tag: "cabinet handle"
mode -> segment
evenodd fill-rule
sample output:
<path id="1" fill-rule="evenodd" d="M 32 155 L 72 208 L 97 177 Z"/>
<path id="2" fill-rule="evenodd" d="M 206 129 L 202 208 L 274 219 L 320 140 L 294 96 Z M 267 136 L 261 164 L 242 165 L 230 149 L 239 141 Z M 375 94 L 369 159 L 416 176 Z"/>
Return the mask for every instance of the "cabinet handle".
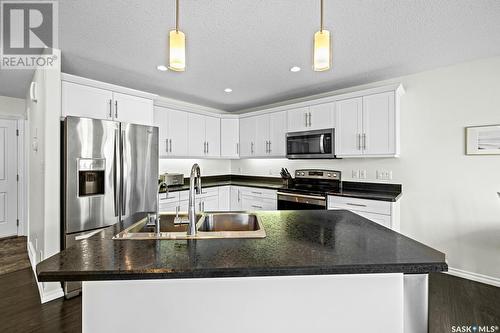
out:
<path id="1" fill-rule="evenodd" d="M 170 153 L 172 153 L 172 139 L 169 139 L 170 149 Z"/>
<path id="2" fill-rule="evenodd" d="M 241 192 L 238 188 L 238 194 L 237 199 L 238 197 L 238 202 L 242 201 L 241 200 Z"/>
<path id="3" fill-rule="evenodd" d="M 207 155 L 209 152 L 209 142 L 207 142 Z"/>
<path id="4" fill-rule="evenodd" d="M 251 142 L 251 154 L 255 153 L 254 152 L 254 144 L 255 143 Z"/>
<path id="5" fill-rule="evenodd" d="M 347 205 L 359 207 L 367 207 L 367 205 L 363 204 L 347 203 L 345 204 Z"/>
<path id="6" fill-rule="evenodd" d="M 115 100 L 115 118 L 118 118 L 118 101 Z"/>
<path id="7" fill-rule="evenodd" d="M 269 155 L 272 151 L 271 146 L 271 141 L 269 141 Z"/>
<path id="8" fill-rule="evenodd" d="M 236 154 L 239 155 L 239 143 L 236 143 Z"/>
<path id="9" fill-rule="evenodd" d="M 255 208 L 262 209 L 262 206 L 253 205 L 250 207 Z"/>
<path id="10" fill-rule="evenodd" d="M 357 142 L 356 146 L 357 144 L 357 149 L 360 150 L 361 150 L 361 135 L 359 134 L 357 134 Z"/>
<path id="11" fill-rule="evenodd" d="M 204 202 L 203 200 L 202 205 L 202 211 L 205 211 Z"/>
<path id="12" fill-rule="evenodd" d="M 110 98 L 109 103 L 109 118 L 112 118 L 112 101 Z"/>
<path id="13" fill-rule="evenodd" d="M 309 127 L 313 126 L 312 125 L 312 115 L 310 111 L 309 113 Z"/>
<path id="14" fill-rule="evenodd" d="M 251 193 L 255 194 L 262 195 L 262 192 L 258 192 L 252 191 Z"/>
<path id="15" fill-rule="evenodd" d="M 169 150 L 169 139 L 164 139 L 166 140 L 165 144 L 166 142 L 166 151 L 168 154 Z"/>
<path id="16" fill-rule="evenodd" d="M 363 149 L 366 150 L 366 133 L 364 133 L 362 134 L 363 144 Z"/>
<path id="17" fill-rule="evenodd" d="M 305 117 L 305 127 L 308 127 L 308 117 L 307 113 L 304 113 Z"/>
<path id="18" fill-rule="evenodd" d="M 205 140 L 203 145 L 204 147 L 204 154 L 206 154 L 206 143 Z"/>

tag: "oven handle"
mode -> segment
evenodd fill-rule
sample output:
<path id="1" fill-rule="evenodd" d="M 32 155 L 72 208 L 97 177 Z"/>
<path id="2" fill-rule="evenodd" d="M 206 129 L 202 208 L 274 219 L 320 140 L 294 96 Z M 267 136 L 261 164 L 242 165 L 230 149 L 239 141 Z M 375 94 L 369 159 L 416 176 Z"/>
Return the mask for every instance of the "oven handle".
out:
<path id="1" fill-rule="evenodd" d="M 310 195 L 296 194 L 291 193 L 277 192 L 278 195 L 280 195 L 294 197 L 306 198 L 320 200 L 326 200 L 326 198 L 321 196 L 314 196 Z"/>

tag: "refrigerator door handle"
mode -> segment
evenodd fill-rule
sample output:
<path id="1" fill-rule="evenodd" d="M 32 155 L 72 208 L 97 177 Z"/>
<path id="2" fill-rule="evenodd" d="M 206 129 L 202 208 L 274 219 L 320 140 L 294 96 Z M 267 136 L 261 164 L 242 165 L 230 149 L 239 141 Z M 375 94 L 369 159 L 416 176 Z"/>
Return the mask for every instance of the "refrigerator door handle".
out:
<path id="1" fill-rule="evenodd" d="M 113 166 L 113 183 L 114 205 L 114 210 L 115 216 L 118 216 L 119 202 L 117 193 L 118 191 L 118 185 L 117 181 L 118 176 L 118 172 L 117 168 L 118 168 L 117 162 L 119 157 L 118 158 L 119 144 L 120 140 L 119 139 L 119 130 L 115 129 L 114 147 Z"/>
<path id="2" fill-rule="evenodd" d="M 121 216 L 125 216 L 126 214 L 126 186 L 124 174 L 126 168 L 125 155 L 126 152 L 125 147 L 125 132 L 123 129 L 121 132 L 121 155 L 120 168 L 121 184 L 120 188 L 121 196 L 120 194 L 121 200 Z"/>

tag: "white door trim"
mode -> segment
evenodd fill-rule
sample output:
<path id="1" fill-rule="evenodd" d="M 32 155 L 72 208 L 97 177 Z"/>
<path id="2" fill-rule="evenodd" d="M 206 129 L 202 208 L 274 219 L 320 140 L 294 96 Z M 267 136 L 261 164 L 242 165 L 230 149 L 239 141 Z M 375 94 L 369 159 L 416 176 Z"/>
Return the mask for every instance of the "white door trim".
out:
<path id="1" fill-rule="evenodd" d="M 18 137 L 17 138 L 17 156 L 18 160 L 17 167 L 18 168 L 17 172 L 19 176 L 18 187 L 18 200 L 17 213 L 19 222 L 18 229 L 18 236 L 23 236 L 27 235 L 28 231 L 27 224 L 27 202 L 26 198 L 27 190 L 27 171 L 28 169 L 27 164 L 28 158 L 24 155 L 27 151 L 25 148 L 25 143 L 30 141 L 25 139 L 27 134 L 26 130 L 26 126 L 27 122 L 23 119 L 18 119 L 17 122 Z"/>

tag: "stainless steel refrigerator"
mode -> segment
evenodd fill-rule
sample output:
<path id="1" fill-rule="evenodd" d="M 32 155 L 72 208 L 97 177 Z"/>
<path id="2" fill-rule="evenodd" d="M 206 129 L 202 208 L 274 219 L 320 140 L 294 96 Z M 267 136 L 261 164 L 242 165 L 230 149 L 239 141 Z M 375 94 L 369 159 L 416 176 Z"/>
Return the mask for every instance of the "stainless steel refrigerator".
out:
<path id="1" fill-rule="evenodd" d="M 129 124 L 112 121 L 73 117 L 69 116 L 64 120 L 63 133 L 64 192 L 63 203 L 63 246 L 66 248 L 107 226 L 114 224 L 138 212 L 152 212 L 157 210 L 158 162 L 158 127 Z M 64 289 L 67 297 L 79 294 L 81 283 L 65 283 Z"/>

